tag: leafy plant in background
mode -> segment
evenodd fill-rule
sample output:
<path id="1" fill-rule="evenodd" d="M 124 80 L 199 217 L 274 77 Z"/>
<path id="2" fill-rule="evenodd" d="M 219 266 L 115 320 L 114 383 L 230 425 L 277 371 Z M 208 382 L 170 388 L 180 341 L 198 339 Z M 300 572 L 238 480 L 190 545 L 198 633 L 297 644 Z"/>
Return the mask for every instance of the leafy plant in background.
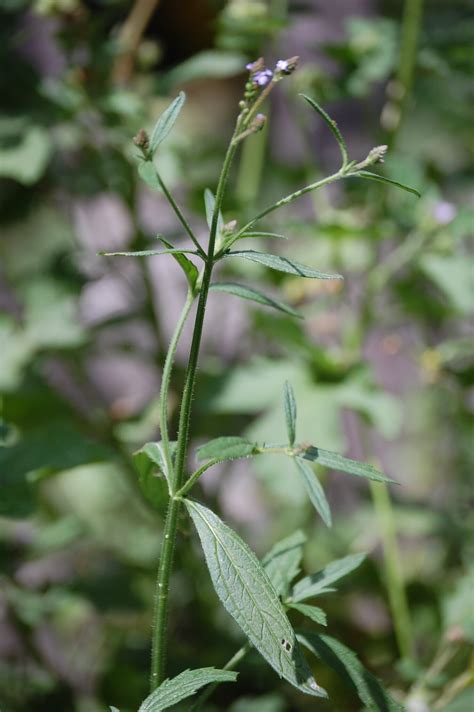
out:
<path id="1" fill-rule="evenodd" d="M 222 207 L 232 161 L 240 144 L 263 127 L 266 116 L 259 111 L 275 85 L 296 69 L 298 57 L 278 61 L 273 71 L 267 68 L 262 58 L 248 65 L 249 76 L 233 133 L 227 149 L 215 194 L 206 188 L 204 202 L 209 232 L 208 244 L 204 248 L 154 164 L 154 154 L 172 129 L 186 98 L 182 92 L 159 118 L 149 138 L 143 129 L 133 139 L 141 152 L 139 174 L 150 187 L 162 190 L 194 247 L 190 249 L 177 248 L 161 235 L 157 236 L 162 248 L 128 252 L 107 252 L 108 256 L 148 257 L 171 254 L 181 267 L 188 282 L 187 297 L 170 344 L 163 369 L 160 399 L 161 442 L 147 443 L 135 456 L 143 492 L 159 511 L 167 510 L 156 587 L 152 640 L 151 693 L 139 710 L 153 712 L 168 708 L 212 682 L 196 704 L 200 705 L 217 683 L 235 680 L 236 674 L 232 670 L 253 646 L 282 678 L 307 695 L 326 698 L 327 694 L 315 679 L 301 649 L 302 644 L 356 687 L 361 699 L 369 709 L 400 709 L 378 682 L 365 672 L 355 656 L 339 641 L 312 631 L 296 631 L 289 618 L 294 611 L 321 625 L 327 624 L 323 610 L 303 602 L 333 590 L 332 585 L 359 565 L 364 557 L 357 555 L 334 561 L 318 572 L 294 583 L 301 561 L 304 536 L 298 531 L 275 546 L 261 563 L 245 542 L 210 509 L 189 496 L 194 486 L 210 467 L 229 460 L 279 454 L 291 459 L 314 508 L 327 526 L 331 526 L 331 511 L 323 489 L 312 468 L 313 463 L 378 482 L 391 481 L 374 468 L 297 439 L 297 405 L 291 384 L 284 384 L 284 410 L 288 439 L 287 443 L 256 442 L 240 437 L 219 437 L 198 448 L 196 456 L 201 465 L 193 472 L 187 471 L 193 395 L 208 295 L 213 290 L 247 299 L 298 317 L 291 308 L 261 292 L 258 288 L 213 280 L 215 265 L 230 258 L 245 259 L 288 274 L 310 279 L 341 280 L 341 275 L 325 273 L 287 257 L 251 249 L 236 249 L 245 239 L 281 237 L 256 225 L 270 213 L 297 200 L 301 196 L 348 177 L 393 184 L 413 194 L 417 191 L 369 170 L 383 159 L 387 146 L 374 147 L 363 161 L 349 160 L 347 147 L 337 125 L 311 97 L 303 96 L 332 132 L 340 148 L 341 166 L 334 174 L 311 183 L 266 207 L 240 227 L 235 220 L 224 222 Z M 197 529 L 215 591 L 248 640 L 222 670 L 207 668 L 188 670 L 170 680 L 165 678 L 170 581 L 179 522 L 184 507 Z M 176 441 L 169 432 L 169 386 L 178 343 L 195 301 L 197 305 L 185 382 L 179 409 L 179 426 Z M 200 271 L 193 260 L 203 262 Z"/>

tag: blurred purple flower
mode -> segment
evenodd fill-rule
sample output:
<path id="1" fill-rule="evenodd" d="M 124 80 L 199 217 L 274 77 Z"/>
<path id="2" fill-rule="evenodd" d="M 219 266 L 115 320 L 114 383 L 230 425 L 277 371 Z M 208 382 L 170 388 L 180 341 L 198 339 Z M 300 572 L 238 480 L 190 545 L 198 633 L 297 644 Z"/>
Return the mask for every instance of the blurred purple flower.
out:
<path id="1" fill-rule="evenodd" d="M 457 214 L 457 209 L 455 205 L 447 201 L 440 201 L 436 203 L 433 209 L 433 216 L 436 221 L 441 225 L 446 225 L 453 221 Z"/>
<path id="2" fill-rule="evenodd" d="M 278 60 L 276 64 L 276 70 L 279 71 L 283 72 L 287 72 L 289 68 L 289 64 L 287 60 Z"/>
<path id="3" fill-rule="evenodd" d="M 272 79 L 273 75 L 272 71 L 268 69 L 263 70 L 256 73 L 252 76 L 252 82 L 260 87 L 265 87 Z"/>

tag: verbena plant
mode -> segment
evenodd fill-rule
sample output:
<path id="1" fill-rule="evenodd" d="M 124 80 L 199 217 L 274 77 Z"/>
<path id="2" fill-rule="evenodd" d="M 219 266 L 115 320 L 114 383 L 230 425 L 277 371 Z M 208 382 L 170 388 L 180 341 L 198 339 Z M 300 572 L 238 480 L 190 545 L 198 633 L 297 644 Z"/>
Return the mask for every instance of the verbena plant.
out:
<path id="1" fill-rule="evenodd" d="M 224 461 L 278 453 L 291 460 L 313 506 L 326 525 L 331 527 L 331 510 L 311 463 L 380 482 L 392 481 L 372 467 L 296 439 L 297 404 L 290 383 L 284 383 L 284 409 L 288 438 L 286 443 L 253 442 L 239 436 L 216 438 L 197 449 L 196 458 L 200 464 L 194 472 L 189 470 L 188 461 L 193 395 L 208 295 L 211 290 L 234 295 L 299 317 L 291 307 L 263 293 L 259 289 L 232 282 L 213 281 L 214 267 L 223 260 L 239 258 L 258 263 L 275 270 L 310 279 L 342 280 L 341 275 L 322 272 L 283 256 L 247 248 L 239 249 L 241 240 L 281 237 L 256 225 L 269 214 L 304 195 L 342 179 L 359 178 L 389 183 L 416 194 L 415 190 L 367 170 L 383 159 L 387 146 L 374 147 L 363 161 L 350 160 L 345 142 L 337 125 L 312 97 L 303 97 L 326 123 L 340 146 L 341 164 L 336 173 L 311 183 L 271 204 L 240 227 L 234 219 L 226 224 L 221 211 L 232 161 L 241 143 L 264 126 L 265 117 L 259 110 L 276 84 L 296 68 L 298 57 L 278 61 L 273 71 L 266 67 L 262 58 L 247 66 L 249 76 L 233 133 L 226 152 L 215 193 L 205 190 L 204 202 L 209 232 L 207 245 L 202 244 L 154 165 L 154 154 L 171 130 L 186 100 L 182 92 L 157 121 L 150 138 L 142 129 L 134 139 L 141 152 L 138 173 L 148 185 L 163 192 L 195 248 L 178 249 L 158 234 L 163 249 L 102 254 L 136 257 L 171 255 L 182 268 L 188 283 L 187 296 L 168 349 L 163 369 L 160 399 L 161 442 L 149 442 L 134 456 L 142 491 L 156 509 L 166 512 L 157 579 L 152 639 L 151 694 L 140 707 L 141 712 L 158 712 L 174 705 L 208 685 L 192 708 L 198 709 L 218 683 L 234 681 L 238 674 L 232 670 L 253 646 L 275 670 L 277 674 L 306 695 L 323 698 L 328 694 L 317 682 L 302 651 L 302 645 L 354 686 L 366 708 L 382 710 L 402 709 L 341 642 L 313 630 L 295 631 L 290 619 L 293 610 L 320 626 L 327 625 L 323 609 L 304 602 L 334 590 L 333 585 L 362 562 L 363 554 L 334 561 L 320 571 L 297 581 L 305 538 L 299 530 L 274 546 L 261 562 L 244 541 L 212 511 L 189 495 L 205 471 Z M 224 606 L 245 634 L 247 641 L 221 670 L 210 668 L 187 670 L 172 679 L 165 679 L 170 580 L 180 515 L 184 507 L 197 529 L 215 591 Z M 193 334 L 179 411 L 179 426 L 176 441 L 168 429 L 169 387 L 177 346 L 194 303 L 197 302 Z M 201 270 L 194 261 L 202 261 Z"/>

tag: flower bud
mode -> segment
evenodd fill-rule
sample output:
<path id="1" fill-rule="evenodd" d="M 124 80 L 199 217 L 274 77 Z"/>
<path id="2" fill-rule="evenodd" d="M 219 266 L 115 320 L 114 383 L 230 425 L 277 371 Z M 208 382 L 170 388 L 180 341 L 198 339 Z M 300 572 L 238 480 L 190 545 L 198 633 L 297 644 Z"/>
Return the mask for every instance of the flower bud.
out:
<path id="1" fill-rule="evenodd" d="M 384 163 L 384 157 L 388 149 L 388 145 L 381 145 L 373 148 L 369 153 L 365 159 L 359 163 L 355 164 L 355 169 L 361 169 L 380 163 Z"/>
<path id="2" fill-rule="evenodd" d="M 294 72 L 297 67 L 299 60 L 299 56 L 295 56 L 284 60 L 278 60 L 275 67 L 275 73 L 282 75 L 288 75 Z"/>
<path id="3" fill-rule="evenodd" d="M 133 139 L 134 144 L 146 151 L 149 147 L 149 138 L 147 133 L 144 129 L 140 129 L 136 135 Z"/>

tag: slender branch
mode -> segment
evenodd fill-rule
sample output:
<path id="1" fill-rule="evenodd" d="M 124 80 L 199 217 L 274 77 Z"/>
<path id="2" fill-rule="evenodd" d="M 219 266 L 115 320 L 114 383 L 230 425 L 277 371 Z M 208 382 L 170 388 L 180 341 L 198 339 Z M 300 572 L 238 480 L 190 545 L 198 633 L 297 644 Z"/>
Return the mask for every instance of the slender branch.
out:
<path id="1" fill-rule="evenodd" d="M 119 51 L 113 70 L 114 80 L 120 83 L 125 82 L 129 80 L 133 71 L 134 57 L 139 45 L 144 32 L 160 0 L 136 0 L 126 20 L 122 26 L 117 39 Z"/>
<path id="2" fill-rule="evenodd" d="M 177 450 L 173 481 L 173 491 L 180 490 L 184 474 L 189 434 L 192 401 L 205 312 L 214 261 L 214 250 L 217 232 L 218 218 L 231 164 L 236 148 L 232 141 L 239 124 L 238 118 L 234 133 L 227 150 L 217 188 L 215 206 L 210 230 L 208 251 L 203 275 L 195 321 L 193 335 L 180 410 Z M 152 642 L 152 663 L 150 685 L 152 691 L 160 685 L 164 677 L 166 654 L 166 633 L 169 604 L 169 585 L 177 533 L 177 528 L 181 504 L 181 497 L 173 496 L 170 500 L 165 526 L 156 587 L 156 595 Z M 171 204 L 175 206 L 172 196 L 169 197 Z"/>
<path id="3" fill-rule="evenodd" d="M 236 235 L 232 238 L 232 243 L 226 245 L 227 248 L 237 240 L 244 233 L 252 227 L 261 219 L 275 210 L 296 200 L 303 195 L 310 192 L 332 183 L 351 174 L 341 169 L 340 170 L 330 176 L 329 176 L 304 187 L 295 192 L 284 197 L 275 203 L 269 206 L 259 213 L 240 229 Z"/>
<path id="4" fill-rule="evenodd" d="M 180 490 L 176 494 L 176 496 L 183 497 L 189 492 L 200 477 L 206 471 L 215 465 L 220 463 L 224 461 L 224 460 L 218 458 L 214 458 L 206 463 L 192 474 Z"/>
<path id="5" fill-rule="evenodd" d="M 157 179 L 164 194 L 174 211 L 178 219 L 189 236 L 197 248 L 199 255 L 205 259 L 206 255 L 189 223 L 164 182 L 155 166 L 155 170 Z"/>
<path id="6" fill-rule="evenodd" d="M 186 301 L 177 324 L 169 346 L 162 374 L 162 381 L 160 395 L 160 428 L 163 451 L 168 478 L 168 482 L 172 483 L 174 478 L 168 427 L 168 396 L 172 370 L 174 362 L 177 346 L 187 319 L 194 301 L 194 293 L 189 289 Z"/>
<path id="7" fill-rule="evenodd" d="M 222 669 L 225 670 L 233 670 L 250 651 L 253 647 L 251 643 L 247 642 L 233 655 Z M 213 693 L 220 683 L 216 682 L 207 687 L 199 696 L 195 704 L 191 708 L 190 712 L 195 712 L 202 707 L 202 706 Z"/>
<path id="8" fill-rule="evenodd" d="M 390 496 L 387 486 L 383 483 L 370 483 L 371 493 L 381 532 L 383 547 L 387 580 L 386 586 L 393 617 L 396 638 L 401 657 L 407 659 L 411 659 L 414 651 L 414 643 L 409 609 L 403 577 L 403 571 L 397 539 L 396 525 Z"/>

